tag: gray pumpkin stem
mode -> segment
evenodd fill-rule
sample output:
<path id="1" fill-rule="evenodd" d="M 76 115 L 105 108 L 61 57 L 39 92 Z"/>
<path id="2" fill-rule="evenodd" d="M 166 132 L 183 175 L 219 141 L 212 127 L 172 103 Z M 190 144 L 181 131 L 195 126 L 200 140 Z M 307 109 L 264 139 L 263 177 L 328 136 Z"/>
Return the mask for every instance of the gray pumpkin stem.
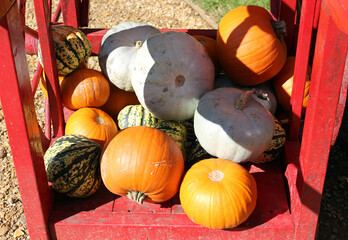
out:
<path id="1" fill-rule="evenodd" d="M 245 106 L 247 99 L 249 96 L 249 95 L 254 93 L 255 91 L 255 89 L 251 89 L 253 90 L 248 90 L 244 92 L 243 93 L 237 101 L 236 105 L 234 106 L 239 110 L 243 110 Z"/>
<path id="2" fill-rule="evenodd" d="M 282 41 L 282 37 L 287 35 L 287 30 L 285 21 L 282 20 L 280 21 L 271 20 L 271 24 L 278 39 Z"/>
<path id="3" fill-rule="evenodd" d="M 139 41 L 141 40 L 137 41 L 136 40 L 135 47 L 136 49 L 140 49 L 143 44 L 143 41 Z"/>
<path id="4" fill-rule="evenodd" d="M 139 203 L 137 204 L 143 204 L 143 202 L 147 196 L 145 193 L 142 193 L 138 191 L 129 191 L 127 194 L 127 196 L 128 198 L 137 202 Z"/>

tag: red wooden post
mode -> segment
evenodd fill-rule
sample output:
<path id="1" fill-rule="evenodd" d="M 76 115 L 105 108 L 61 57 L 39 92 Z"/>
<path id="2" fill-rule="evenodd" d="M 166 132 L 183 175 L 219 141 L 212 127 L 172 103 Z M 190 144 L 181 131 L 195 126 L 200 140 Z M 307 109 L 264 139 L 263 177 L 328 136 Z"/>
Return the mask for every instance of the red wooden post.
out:
<path id="1" fill-rule="evenodd" d="M 78 28 L 80 25 L 81 4 L 81 0 L 60 0 L 61 7 L 62 11 L 63 20 L 64 24 Z"/>
<path id="2" fill-rule="evenodd" d="M 295 33 L 296 28 L 295 27 L 296 8 L 297 4 L 297 0 L 281 0 L 279 12 L 279 20 L 284 20 L 286 24 L 287 30 L 287 35 L 284 39 L 287 47 L 288 54 L 289 56 L 293 56 L 295 48 L 296 48 L 296 41 L 295 36 L 297 36 Z"/>
<path id="3" fill-rule="evenodd" d="M 46 0 L 34 0 L 35 12 L 37 21 L 38 31 L 42 56 L 43 67 L 45 71 L 47 79 L 46 80 L 47 89 L 52 116 L 52 120 L 54 135 L 54 137 L 59 137 L 64 135 L 64 121 L 63 114 L 60 91 L 58 80 L 57 67 L 55 55 L 55 51 L 53 42 L 51 24 L 49 7 Z"/>
<path id="4" fill-rule="evenodd" d="M 81 11 L 80 22 L 80 26 L 87 27 L 89 22 L 89 0 L 82 0 L 81 5 Z"/>
<path id="5" fill-rule="evenodd" d="M 26 218 L 28 229 L 32 239 L 49 239 L 48 222 L 48 218 L 51 205 L 50 191 L 48 185 L 43 160 L 43 151 L 41 143 L 39 126 L 37 121 L 31 89 L 25 53 L 24 31 L 18 11 L 18 6 L 15 1 L 0 1 L 0 73 L 1 77 L 0 82 L 0 90 L 1 102 L 3 110 L 17 177 L 22 200 L 23 207 Z"/>
<path id="6" fill-rule="evenodd" d="M 316 84 L 311 84 L 310 91 L 310 98 L 308 104 L 304 126 L 300 158 L 300 167 L 297 182 L 301 204 L 296 206 L 296 211 L 293 212 L 296 226 L 295 235 L 295 239 L 299 239 L 303 240 L 315 238 L 315 231 L 312 229 L 316 229 L 322 193 L 333 131 L 335 122 L 335 118 L 341 90 L 342 79 L 348 77 L 344 73 L 346 62 L 348 47 L 348 37 L 338 30 L 326 8 L 322 5 L 318 29 L 317 39 L 312 71 L 312 81 Z"/>
<path id="7" fill-rule="evenodd" d="M 300 19 L 299 33 L 296 54 L 296 59 L 294 73 L 294 79 L 291 102 L 292 103 L 292 107 L 291 126 L 289 136 L 290 140 L 297 140 L 299 135 L 302 112 L 303 93 L 305 85 L 309 55 L 311 44 L 313 25 L 314 15 L 315 11 L 316 1 L 310 0 L 305 0 L 302 2 L 301 21 Z"/>

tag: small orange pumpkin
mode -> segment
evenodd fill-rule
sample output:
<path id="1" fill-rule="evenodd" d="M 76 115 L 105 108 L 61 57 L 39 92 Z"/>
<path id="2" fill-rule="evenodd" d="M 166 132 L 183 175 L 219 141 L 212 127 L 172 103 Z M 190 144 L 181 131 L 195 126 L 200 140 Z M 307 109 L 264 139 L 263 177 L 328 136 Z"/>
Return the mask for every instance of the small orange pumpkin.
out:
<path id="1" fill-rule="evenodd" d="M 114 121 L 108 114 L 101 110 L 96 108 L 80 108 L 71 115 L 68 119 L 66 123 L 65 130 L 65 134 L 76 134 L 81 135 L 90 139 L 98 143 L 103 147 L 106 142 L 110 139 L 114 137 L 118 131 L 117 125 Z"/>
<path id="2" fill-rule="evenodd" d="M 286 47 L 282 37 L 285 30 L 285 26 L 284 22 L 278 22 L 273 20 L 271 15 L 267 10 L 262 7 L 248 5 L 250 6 L 241 6 L 233 9 L 224 16 L 219 23 L 216 43 L 219 62 L 226 74 L 236 83 L 242 86 L 252 86 L 260 84 L 274 77 L 281 69 L 285 63 L 287 54 Z"/>
<path id="3" fill-rule="evenodd" d="M 196 223 L 212 229 L 222 229 L 233 228 L 247 220 L 255 208 L 257 197 L 257 190 L 256 183 L 253 177 L 245 168 L 238 164 L 224 159 L 216 159 L 212 158 L 199 161 L 190 168 L 185 175 L 181 185 L 179 197 L 184 211 L 191 220 Z"/>
<path id="4" fill-rule="evenodd" d="M 192 36 L 203 45 L 207 51 L 209 56 L 213 63 L 215 67 L 215 74 L 218 75 L 220 71 L 221 70 L 219 65 L 217 53 L 216 48 L 216 39 L 211 38 L 206 36 L 198 35 L 194 35 Z"/>
<path id="5" fill-rule="evenodd" d="M 284 66 L 280 72 L 273 78 L 273 85 L 276 95 L 278 102 L 286 111 L 290 112 L 292 108 L 291 107 L 291 98 L 293 85 L 293 81 L 295 62 L 295 56 L 289 56 Z M 307 106 L 309 94 L 310 80 L 310 75 L 311 69 L 308 65 L 305 84 L 303 100 L 302 109 L 303 114 Z"/>
<path id="6" fill-rule="evenodd" d="M 120 89 L 113 84 L 113 83 L 109 82 L 110 88 L 110 95 L 106 103 L 102 106 L 99 108 L 101 109 L 110 115 L 113 119 L 117 119 L 117 117 L 120 111 L 125 107 L 129 105 L 136 105 L 140 104 L 136 95 L 134 92 L 125 91 Z"/>
<path id="7" fill-rule="evenodd" d="M 121 131 L 107 144 L 102 155 L 101 162 L 101 174 L 103 182 L 107 189 L 113 193 L 118 195 L 125 196 L 141 204 L 145 201 L 152 202 L 163 202 L 170 199 L 177 193 L 184 169 L 184 160 L 181 151 L 175 141 L 165 133 L 157 129 L 145 126 L 128 127 Z"/>
<path id="8" fill-rule="evenodd" d="M 93 69 L 82 68 L 76 70 L 72 73 L 64 78 L 66 79 L 62 83 L 61 87 L 62 101 L 65 107 L 71 110 L 74 110 L 85 107 L 99 107 L 106 103 L 109 97 L 110 93 L 110 89 L 108 81 L 103 74 L 98 71 Z"/>

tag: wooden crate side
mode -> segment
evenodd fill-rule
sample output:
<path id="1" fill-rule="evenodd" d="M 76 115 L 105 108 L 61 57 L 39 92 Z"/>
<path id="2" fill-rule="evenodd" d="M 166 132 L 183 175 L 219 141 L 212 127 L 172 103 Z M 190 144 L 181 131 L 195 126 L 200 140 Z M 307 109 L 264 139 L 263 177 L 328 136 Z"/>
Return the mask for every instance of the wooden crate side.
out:
<path id="1" fill-rule="evenodd" d="M 12 6 L 0 20 L 0 73 L 1 77 L 0 86 L 0 91 L 1 101 L 14 163 L 24 211 L 29 232 L 33 239 L 49 239 L 48 224 L 47 226 L 51 202 L 51 196 L 47 181 L 43 160 L 43 149 L 41 143 L 41 131 L 36 116 L 33 97 L 30 84 L 28 69 L 25 53 L 24 30 L 18 12 L 18 8 L 17 4 L 13 4 Z"/>

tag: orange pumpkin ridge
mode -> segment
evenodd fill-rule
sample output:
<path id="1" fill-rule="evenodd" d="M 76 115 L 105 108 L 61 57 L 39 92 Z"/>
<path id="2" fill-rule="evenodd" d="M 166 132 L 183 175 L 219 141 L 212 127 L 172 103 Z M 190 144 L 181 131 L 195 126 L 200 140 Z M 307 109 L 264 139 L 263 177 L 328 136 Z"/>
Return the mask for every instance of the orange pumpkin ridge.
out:
<path id="1" fill-rule="evenodd" d="M 121 110 L 125 107 L 129 105 L 135 105 L 140 104 L 138 99 L 135 93 L 133 92 L 125 91 L 120 89 L 113 84 L 113 83 L 109 82 L 110 88 L 110 95 L 106 103 L 102 106 L 99 108 L 101 109 L 107 113 L 116 121 L 118 115 Z"/>
<path id="2" fill-rule="evenodd" d="M 118 133 L 108 144 L 104 149 L 101 160 L 101 173 L 104 184 L 108 190 L 115 194 L 123 196 L 127 196 L 141 204 L 144 200 L 148 202 L 163 202 L 171 198 L 177 193 L 184 169 L 184 162 L 182 154 L 179 148 L 173 139 L 163 132 L 154 128 L 142 126 L 136 127 L 129 127 Z"/>
<path id="3" fill-rule="evenodd" d="M 291 100 L 293 84 L 293 80 L 295 63 L 295 56 L 288 56 L 285 64 L 281 71 L 272 79 L 273 85 L 278 102 L 286 111 L 290 112 L 292 108 L 291 105 Z M 311 69 L 308 65 L 305 84 L 303 100 L 302 109 L 302 113 L 305 113 L 308 101 L 310 82 L 310 75 Z"/>
<path id="4" fill-rule="evenodd" d="M 254 178 L 245 168 L 238 164 L 225 159 L 220 159 L 212 158 L 199 161 L 190 168 L 185 175 L 181 185 L 179 195 L 182 207 L 187 215 L 193 222 L 212 229 L 222 229 L 233 228 L 247 220 L 256 207 L 257 193 L 257 186 Z"/>
<path id="5" fill-rule="evenodd" d="M 222 68 L 232 81 L 242 86 L 252 86 L 260 84 L 267 81 L 276 75 L 281 69 L 285 63 L 286 57 L 286 47 L 284 41 L 278 38 L 272 26 L 272 17 L 266 9 L 258 6 L 242 6 L 231 10 L 220 20 L 216 42 L 219 62 Z"/>
<path id="6" fill-rule="evenodd" d="M 61 87 L 62 101 L 65 107 L 71 110 L 74 110 L 85 107 L 99 107 L 105 104 L 109 97 L 110 93 L 110 89 L 109 84 L 106 78 L 99 71 L 85 68 L 75 70 L 73 73 L 65 77 L 65 79 L 62 83 Z"/>
<path id="7" fill-rule="evenodd" d="M 212 61 L 215 67 L 215 74 L 217 75 L 220 73 L 221 69 L 218 59 L 216 47 L 216 39 L 200 35 L 194 35 L 192 36 L 198 40 L 205 48 L 207 50 L 208 54 Z"/>
<path id="8" fill-rule="evenodd" d="M 65 130 L 65 134 L 78 134 L 86 137 L 98 143 L 103 147 L 105 143 L 114 137 L 118 131 L 117 125 L 114 121 L 108 114 L 101 110 L 96 108 L 81 108 L 74 112 L 67 120 Z"/>

